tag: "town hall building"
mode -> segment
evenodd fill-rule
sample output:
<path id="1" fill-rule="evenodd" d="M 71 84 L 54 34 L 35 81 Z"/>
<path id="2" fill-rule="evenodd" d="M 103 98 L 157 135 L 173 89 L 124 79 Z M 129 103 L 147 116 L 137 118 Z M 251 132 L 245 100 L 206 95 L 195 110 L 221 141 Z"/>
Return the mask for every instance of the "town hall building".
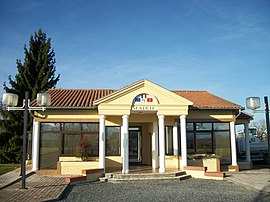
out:
<path id="1" fill-rule="evenodd" d="M 32 170 L 57 170 L 62 174 L 78 174 L 82 169 L 93 168 L 101 168 L 106 170 L 117 169 L 124 173 L 129 173 L 132 166 L 137 165 L 144 165 L 158 170 L 158 172 L 163 173 L 172 168 L 182 170 L 187 166 L 192 164 L 194 159 L 200 157 L 214 157 L 218 159 L 220 164 L 234 167 L 238 167 L 235 131 L 235 124 L 244 124 L 248 129 L 248 123 L 253 118 L 242 112 L 243 107 L 205 91 L 168 90 L 147 80 L 141 80 L 119 90 L 73 89 L 51 89 L 47 92 L 51 95 L 51 106 L 44 111 L 35 112 L 32 141 Z"/>

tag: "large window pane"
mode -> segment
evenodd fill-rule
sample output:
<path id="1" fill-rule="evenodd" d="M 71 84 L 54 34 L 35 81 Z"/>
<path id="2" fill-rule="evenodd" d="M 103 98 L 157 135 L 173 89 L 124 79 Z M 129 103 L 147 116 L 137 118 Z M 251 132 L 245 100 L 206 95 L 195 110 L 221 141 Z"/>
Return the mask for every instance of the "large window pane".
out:
<path id="1" fill-rule="evenodd" d="M 189 131 L 193 131 L 194 130 L 193 125 L 193 123 L 187 123 L 186 126 L 186 130 Z"/>
<path id="2" fill-rule="evenodd" d="M 106 156 L 120 156 L 121 152 L 120 154 L 120 127 L 106 127 Z"/>
<path id="3" fill-rule="evenodd" d="M 212 130 L 212 123 L 196 123 L 196 130 L 200 131 L 203 130 Z"/>
<path id="4" fill-rule="evenodd" d="M 229 130 L 229 123 L 214 123 L 214 130 Z"/>
<path id="5" fill-rule="evenodd" d="M 95 123 L 83 123 L 82 125 L 82 129 L 83 131 L 92 132 L 98 132 L 99 130 L 99 124 Z"/>
<path id="6" fill-rule="evenodd" d="M 190 132 L 187 132 L 187 150 L 188 154 L 196 153 L 195 152 L 195 146 L 194 133 Z"/>
<path id="7" fill-rule="evenodd" d="M 84 133 L 81 137 L 81 148 L 84 153 L 84 156 L 89 157 L 97 157 L 99 153 L 99 146 L 98 133 Z"/>
<path id="8" fill-rule="evenodd" d="M 43 132 L 39 135 L 41 136 L 40 141 L 40 169 L 56 169 L 58 160 L 61 152 L 61 142 L 60 135 L 59 133 L 55 133 Z"/>
<path id="9" fill-rule="evenodd" d="M 214 132 L 214 153 L 219 156 L 221 157 L 221 163 L 224 164 L 230 164 L 231 162 L 231 157 L 230 140 L 230 132 L 228 131 L 220 131 L 218 132 Z"/>
<path id="10" fill-rule="evenodd" d="M 50 131 L 54 131 L 59 132 L 60 130 L 60 123 L 42 123 L 41 126 L 41 131 L 45 131 L 49 132 Z"/>
<path id="11" fill-rule="evenodd" d="M 171 126 L 166 126 L 165 129 L 165 144 L 166 142 L 165 151 L 166 151 L 165 154 L 168 155 L 173 155 L 173 127 Z"/>
<path id="12" fill-rule="evenodd" d="M 78 152 L 78 147 L 80 146 L 80 142 L 81 136 L 80 134 L 64 134 L 63 143 L 64 145 L 63 150 L 63 154 L 72 155 L 79 155 L 77 154 Z"/>
<path id="13" fill-rule="evenodd" d="M 199 132 L 201 133 L 196 133 L 196 153 L 212 153 L 212 137 L 211 132 Z"/>
<path id="14" fill-rule="evenodd" d="M 64 126 L 64 130 L 67 131 L 81 131 L 81 124 L 79 123 L 65 123 Z"/>

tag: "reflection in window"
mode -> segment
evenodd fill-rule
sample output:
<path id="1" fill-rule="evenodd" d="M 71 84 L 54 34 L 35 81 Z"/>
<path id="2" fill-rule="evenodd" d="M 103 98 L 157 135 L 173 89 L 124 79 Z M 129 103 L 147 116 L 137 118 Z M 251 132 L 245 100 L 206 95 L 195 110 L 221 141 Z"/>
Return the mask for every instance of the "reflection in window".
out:
<path id="1" fill-rule="evenodd" d="M 217 155 L 222 157 L 221 159 L 221 163 L 224 164 L 230 164 L 231 162 L 231 156 L 230 139 L 230 132 L 228 131 L 218 131 L 214 132 L 214 153 Z"/>
<path id="2" fill-rule="evenodd" d="M 199 132 L 201 133 L 196 133 L 196 151 L 197 153 L 201 153 L 205 154 L 208 153 L 212 153 L 212 136 L 211 132 Z"/>
<path id="3" fill-rule="evenodd" d="M 64 155 L 79 156 L 82 150 L 82 144 L 87 156 L 98 156 L 99 150 L 99 139 L 98 141 L 99 133 L 99 123 L 41 123 L 40 144 L 40 169 L 55 169 L 60 155 Z"/>
<path id="4" fill-rule="evenodd" d="M 173 155 L 173 127 L 171 126 L 165 126 L 165 144 L 166 142 L 165 150 L 166 155 Z"/>
<path id="5" fill-rule="evenodd" d="M 62 154 L 73 155 L 71 154 L 76 154 L 76 149 L 80 143 L 80 134 L 64 134 L 63 137 L 64 135 L 63 141 L 63 145 L 64 145 Z"/>
<path id="6" fill-rule="evenodd" d="M 41 132 L 40 151 L 40 169 L 56 169 L 57 165 L 56 162 L 57 162 L 60 155 L 61 144 L 61 140 L 60 136 L 58 132 L 54 133 L 55 132 Z"/>
<path id="7" fill-rule="evenodd" d="M 212 130 L 212 123 L 196 123 L 196 130 Z"/>
<path id="8" fill-rule="evenodd" d="M 214 130 L 229 130 L 229 123 L 214 123 Z"/>
<path id="9" fill-rule="evenodd" d="M 65 123 L 64 126 L 64 130 L 67 131 L 81 131 L 81 124 L 79 123 Z"/>
<path id="10" fill-rule="evenodd" d="M 41 131 L 45 131 L 49 132 L 50 131 L 54 131 L 59 132 L 60 130 L 60 123 L 42 123 L 41 126 Z"/>
<path id="11" fill-rule="evenodd" d="M 196 153 L 195 152 L 195 148 L 194 133 L 192 132 L 187 132 L 187 150 L 188 154 Z"/>
<path id="12" fill-rule="evenodd" d="M 121 155 L 120 150 L 120 127 L 106 127 L 106 156 L 119 156 Z"/>
<path id="13" fill-rule="evenodd" d="M 189 131 L 193 131 L 194 130 L 193 125 L 193 123 L 187 123 L 186 126 L 186 130 Z"/>
<path id="14" fill-rule="evenodd" d="M 231 163 L 230 137 L 230 128 L 229 123 L 223 122 L 218 122 L 214 123 L 187 123 L 187 150 L 188 154 L 202 154 L 211 154 L 213 153 L 221 157 L 221 163 L 223 164 L 227 164 Z"/>

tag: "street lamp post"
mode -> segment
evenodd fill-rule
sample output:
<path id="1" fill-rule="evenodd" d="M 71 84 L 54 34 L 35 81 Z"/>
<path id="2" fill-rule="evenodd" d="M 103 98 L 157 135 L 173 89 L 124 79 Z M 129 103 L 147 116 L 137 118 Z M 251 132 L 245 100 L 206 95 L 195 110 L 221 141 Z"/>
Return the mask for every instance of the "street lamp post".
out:
<path id="1" fill-rule="evenodd" d="M 49 106 L 51 102 L 51 98 L 50 94 L 46 93 L 39 93 L 37 96 L 37 104 L 42 107 L 32 107 L 30 106 L 29 93 L 27 90 L 25 93 L 25 98 L 23 101 L 23 106 L 21 107 L 14 107 L 17 105 L 18 101 L 18 95 L 10 93 L 4 93 L 2 103 L 8 107 L 5 108 L 9 111 L 15 110 L 19 110 L 24 111 L 24 117 L 23 122 L 24 120 L 23 133 L 23 141 L 22 162 L 22 166 L 21 170 L 22 180 L 22 189 L 26 189 L 26 140 L 27 130 L 28 114 L 28 110 L 29 112 L 33 110 L 35 111 L 40 110 L 44 111 L 45 109 L 46 111 L 46 106 Z"/>
<path id="2" fill-rule="evenodd" d="M 268 98 L 269 97 L 265 96 L 264 97 L 265 110 L 255 110 L 259 108 L 260 108 L 260 98 L 258 97 L 250 97 L 246 99 L 246 107 L 249 109 L 253 110 L 254 114 L 256 112 L 265 112 L 266 120 L 267 137 L 268 143 L 268 162 L 270 165 L 270 135 L 269 118 L 269 109 Z"/>

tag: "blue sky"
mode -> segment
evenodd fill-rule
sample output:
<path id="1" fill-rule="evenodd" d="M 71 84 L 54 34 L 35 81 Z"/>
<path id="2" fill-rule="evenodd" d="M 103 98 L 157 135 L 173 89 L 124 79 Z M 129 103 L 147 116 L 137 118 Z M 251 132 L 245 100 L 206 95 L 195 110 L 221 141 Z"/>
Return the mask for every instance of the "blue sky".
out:
<path id="1" fill-rule="evenodd" d="M 16 65 L 16 59 L 24 59 L 23 46 L 28 44 L 30 35 L 42 28 L 52 40 L 52 46 L 56 54 L 56 63 L 57 73 L 61 74 L 60 81 L 56 87 L 63 88 L 107 88 L 118 89 L 144 78 L 148 79 L 168 89 L 195 90 L 205 90 L 231 101 L 245 106 L 245 99 L 250 96 L 258 96 L 262 98 L 270 95 L 270 0 L 206 0 L 202 1 L 196 0 L 93 0 L 86 1 L 78 0 L 57 0 L 38 1 L 30 0 L 0 0 L 0 83 L 6 82 L 10 74 L 13 79 L 17 72 Z M 254 117 L 258 119 L 264 118 L 263 113 Z M 2 87 L 0 93 L 4 93 Z"/>

